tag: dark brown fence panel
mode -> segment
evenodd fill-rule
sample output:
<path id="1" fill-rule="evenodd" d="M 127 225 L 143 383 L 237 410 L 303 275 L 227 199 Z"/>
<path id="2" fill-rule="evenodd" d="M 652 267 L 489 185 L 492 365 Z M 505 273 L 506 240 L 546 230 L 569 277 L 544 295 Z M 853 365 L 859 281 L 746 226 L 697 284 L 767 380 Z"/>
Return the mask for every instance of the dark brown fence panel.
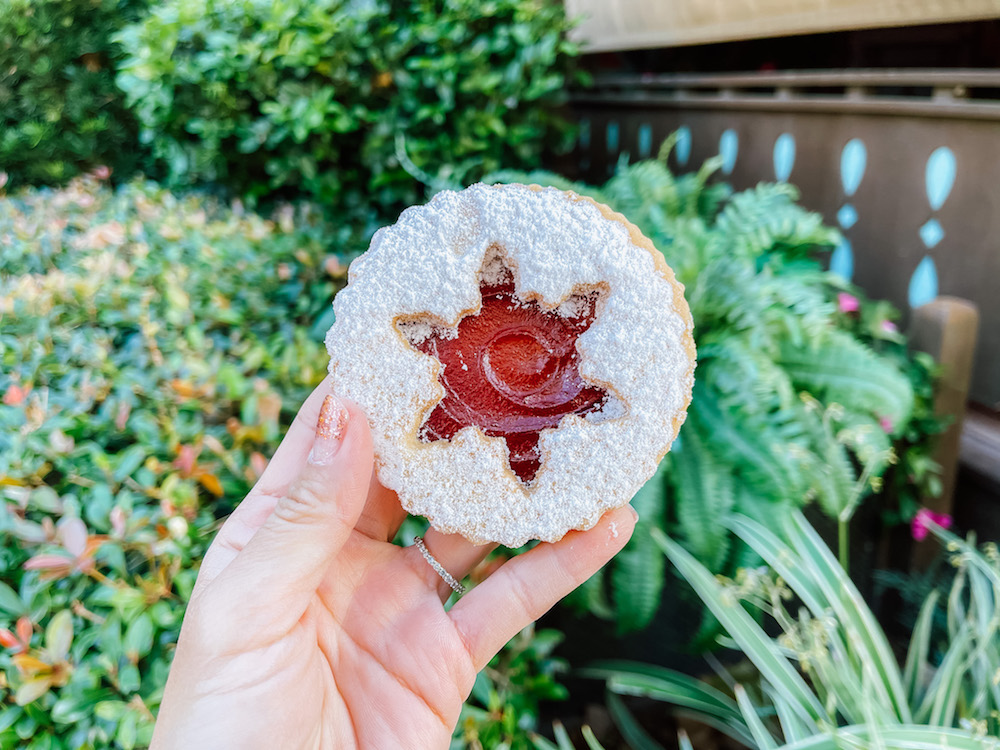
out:
<path id="1" fill-rule="evenodd" d="M 623 153 L 634 159 L 654 155 L 663 139 L 678 128 L 683 133 L 671 158 L 671 167 L 680 171 L 696 169 L 704 159 L 722 153 L 725 159 L 724 178 L 739 189 L 784 177 L 801 189 L 803 203 L 840 227 L 848 243 L 834 253 L 833 266 L 875 296 L 890 299 L 905 312 L 944 294 L 970 299 L 979 309 L 982 321 L 970 397 L 992 408 L 1000 409 L 1000 100 L 1000 74 L 973 70 L 929 73 L 852 72 L 605 79 L 596 90 L 576 97 L 574 107 L 585 126 L 574 162 L 581 178 L 598 184 L 609 176 Z"/>

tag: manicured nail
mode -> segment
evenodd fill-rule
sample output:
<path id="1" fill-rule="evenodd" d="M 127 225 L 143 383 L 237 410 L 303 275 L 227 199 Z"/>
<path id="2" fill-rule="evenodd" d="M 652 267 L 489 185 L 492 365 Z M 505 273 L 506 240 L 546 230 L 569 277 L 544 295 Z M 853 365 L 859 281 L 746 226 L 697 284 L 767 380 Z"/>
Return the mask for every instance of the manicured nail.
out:
<path id="1" fill-rule="evenodd" d="M 308 458 L 310 463 L 320 465 L 329 464 L 341 447 L 343 437 L 349 418 L 349 413 L 341 400 L 334 395 L 330 394 L 326 396 L 321 408 L 318 419 L 314 443 Z"/>
<path id="2" fill-rule="evenodd" d="M 634 521 L 637 521 L 639 517 L 637 512 L 633 506 L 630 505 L 626 507 L 628 507 L 633 517 Z"/>

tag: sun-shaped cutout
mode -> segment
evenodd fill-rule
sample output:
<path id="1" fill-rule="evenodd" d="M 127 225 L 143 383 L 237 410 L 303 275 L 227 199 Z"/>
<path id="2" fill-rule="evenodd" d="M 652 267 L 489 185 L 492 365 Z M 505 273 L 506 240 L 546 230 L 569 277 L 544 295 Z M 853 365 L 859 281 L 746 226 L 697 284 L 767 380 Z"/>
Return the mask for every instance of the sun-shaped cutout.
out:
<path id="1" fill-rule="evenodd" d="M 481 310 L 462 318 L 455 329 L 435 325 L 429 315 L 399 322 L 399 329 L 415 348 L 437 359 L 443 365 L 438 378 L 446 393 L 424 421 L 419 434 L 424 443 L 450 439 L 465 426 L 478 426 L 487 436 L 503 438 L 508 446 L 510 468 L 524 484 L 533 481 L 541 465 L 539 442 L 541 430 L 556 428 L 567 414 L 583 415 L 602 411 L 611 397 L 605 389 L 584 381 L 580 374 L 577 338 L 593 324 L 600 301 L 607 291 L 600 285 L 582 290 L 551 311 L 543 309 L 536 301 L 519 299 L 510 267 L 495 262 L 480 276 Z"/>

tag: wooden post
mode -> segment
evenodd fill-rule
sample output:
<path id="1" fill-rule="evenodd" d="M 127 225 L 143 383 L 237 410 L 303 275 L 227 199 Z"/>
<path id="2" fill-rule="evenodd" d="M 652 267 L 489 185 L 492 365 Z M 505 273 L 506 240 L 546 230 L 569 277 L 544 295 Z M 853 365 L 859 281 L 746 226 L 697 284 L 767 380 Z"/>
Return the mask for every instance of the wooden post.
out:
<path id="1" fill-rule="evenodd" d="M 934 408 L 937 415 L 952 416 L 953 421 L 940 437 L 934 458 L 941 466 L 942 494 L 937 498 L 925 498 L 924 505 L 935 512 L 953 514 L 955 481 L 957 477 L 963 419 L 965 414 L 977 338 L 979 315 L 976 306 L 969 301 L 953 297 L 942 296 L 914 310 L 910 328 L 910 339 L 914 348 L 930 354 L 943 369 L 935 391 Z M 914 544 L 912 563 L 915 569 L 922 569 L 937 555 L 939 546 L 935 539 Z"/>

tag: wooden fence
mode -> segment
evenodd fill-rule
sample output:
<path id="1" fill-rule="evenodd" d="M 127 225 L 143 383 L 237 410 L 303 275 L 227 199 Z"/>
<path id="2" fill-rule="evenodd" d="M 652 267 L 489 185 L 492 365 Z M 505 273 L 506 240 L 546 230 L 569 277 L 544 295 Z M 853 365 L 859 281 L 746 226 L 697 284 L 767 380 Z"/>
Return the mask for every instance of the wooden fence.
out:
<path id="1" fill-rule="evenodd" d="M 633 160 L 655 155 L 660 142 L 673 131 L 681 132 L 670 165 L 680 171 L 696 169 L 706 157 L 723 155 L 723 177 L 739 190 L 765 180 L 786 179 L 801 188 L 803 203 L 840 228 L 845 240 L 831 255 L 831 268 L 862 286 L 870 295 L 890 299 L 906 313 L 944 294 L 969 299 L 980 309 L 981 322 L 970 397 L 992 410 L 1000 407 L 1000 72 L 971 70 L 939 71 L 854 71 L 713 75 L 614 76 L 597 79 L 595 88 L 574 96 L 573 107 L 583 126 L 578 147 L 565 169 L 594 184 L 604 181 L 624 155 Z"/>

